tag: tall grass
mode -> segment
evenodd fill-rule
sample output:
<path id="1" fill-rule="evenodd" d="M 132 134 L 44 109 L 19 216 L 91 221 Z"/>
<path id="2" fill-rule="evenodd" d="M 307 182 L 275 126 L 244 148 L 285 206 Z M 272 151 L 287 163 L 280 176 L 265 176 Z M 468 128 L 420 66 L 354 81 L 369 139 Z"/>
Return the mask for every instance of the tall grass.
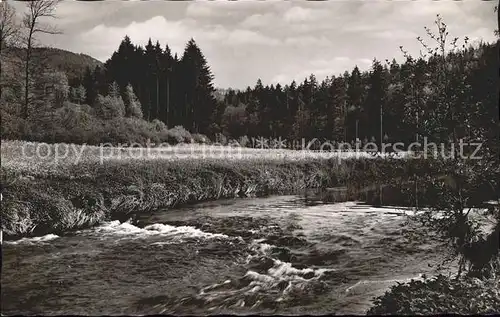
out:
<path id="1" fill-rule="evenodd" d="M 308 187 L 333 186 L 345 183 L 349 177 L 346 163 L 335 159 L 309 158 L 288 159 L 258 151 L 242 158 L 209 158 L 201 159 L 164 157 L 160 156 L 150 159 L 110 159 L 101 161 L 98 156 L 98 148 L 88 147 L 75 165 L 77 152 L 57 160 L 51 155 L 44 159 L 29 158 L 37 145 L 24 142 L 8 142 L 2 145 L 2 190 L 4 198 L 2 209 L 2 227 L 6 237 L 57 233 L 92 226 L 106 220 L 119 219 L 125 220 L 133 214 L 163 208 L 171 208 L 183 204 L 222 198 L 257 196 L 275 193 L 288 193 L 303 190 Z M 25 147 L 27 156 L 22 155 L 21 145 Z"/>

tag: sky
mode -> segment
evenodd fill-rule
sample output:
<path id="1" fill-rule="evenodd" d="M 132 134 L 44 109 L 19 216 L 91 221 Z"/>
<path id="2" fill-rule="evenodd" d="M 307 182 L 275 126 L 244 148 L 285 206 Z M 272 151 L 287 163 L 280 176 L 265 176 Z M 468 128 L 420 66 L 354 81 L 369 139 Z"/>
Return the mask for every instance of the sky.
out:
<path id="1" fill-rule="evenodd" d="M 124 36 L 128 35 L 134 44 L 146 44 L 149 38 L 159 41 L 163 48 L 167 43 L 172 51 L 181 57 L 186 43 L 191 37 L 195 40 L 204 54 L 213 73 L 215 87 L 243 89 L 254 85 L 259 77 L 264 84 L 288 84 L 293 80 L 300 82 L 313 73 L 319 80 L 349 71 L 356 65 L 362 70 L 369 70 L 374 58 L 383 61 L 394 58 L 399 61 L 404 61 L 400 46 L 417 57 L 422 47 L 415 37 L 420 36 L 430 43 L 423 26 L 436 30 L 434 21 L 439 13 L 449 28 L 450 38 L 467 36 L 474 41 L 483 40 L 489 42 L 495 38 L 493 30 L 497 28 L 497 16 L 494 11 L 495 1 L 465 0 L 461 1 L 397 0 L 340 0 L 315 2 L 297 1 L 120 1 L 113 0 L 89 2 L 63 0 L 54 12 L 58 18 L 46 21 L 58 27 L 62 34 L 40 37 L 41 44 L 88 55 L 105 62 L 117 48 Z M 25 10 L 25 3 L 11 1 L 19 15 Z"/>

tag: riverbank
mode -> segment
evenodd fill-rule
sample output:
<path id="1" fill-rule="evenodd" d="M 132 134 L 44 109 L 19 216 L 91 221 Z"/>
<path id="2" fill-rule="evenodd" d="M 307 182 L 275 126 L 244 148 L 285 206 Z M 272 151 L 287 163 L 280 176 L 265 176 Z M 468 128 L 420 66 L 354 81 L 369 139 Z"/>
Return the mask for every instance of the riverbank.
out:
<path id="1" fill-rule="evenodd" d="M 413 280 L 408 283 L 399 283 L 393 286 L 385 294 L 374 299 L 374 306 L 368 310 L 367 315 L 430 315 L 453 314 L 461 315 L 478 314 L 497 314 L 500 310 L 500 279 L 482 280 L 476 278 L 464 277 L 459 279 L 451 278 L 443 275 L 439 275 L 434 277 L 421 280 Z"/>
<path id="2" fill-rule="evenodd" d="M 125 221 L 136 214 L 193 203 L 224 198 L 262 196 L 274 194 L 304 193 L 306 189 L 317 188 L 322 189 L 340 186 L 346 188 L 342 200 L 363 200 L 371 204 L 381 204 L 399 206 L 413 205 L 412 196 L 403 192 L 409 181 L 420 176 L 430 176 L 431 172 L 442 168 L 431 160 L 418 160 L 401 157 L 374 157 L 366 153 L 332 152 L 323 153 L 304 151 L 240 148 L 194 145 L 148 148 L 93 146 L 69 144 L 52 144 L 18 141 L 2 141 L 1 154 L 1 179 L 3 199 L 2 218 L 2 229 L 6 239 L 53 234 L 95 226 L 104 221 L 115 220 Z M 424 202 L 425 193 L 421 192 L 419 202 Z M 328 197 L 320 193 L 319 198 L 328 201 Z M 383 185 L 392 183 L 392 191 Z"/>
<path id="3" fill-rule="evenodd" d="M 197 159 L 168 159 L 162 158 L 140 159 L 117 159 L 110 156 L 105 160 L 97 156 L 98 149 L 90 148 L 76 161 L 80 148 L 75 147 L 74 153 L 58 159 L 53 146 L 44 148 L 43 159 L 36 159 L 36 142 L 28 146 L 24 142 L 2 143 L 2 166 L 1 171 L 3 200 L 2 205 L 2 229 L 6 239 L 48 234 L 59 234 L 69 231 L 90 227 L 109 220 L 126 220 L 134 214 L 153 211 L 159 208 L 173 208 L 180 205 L 223 198 L 260 196 L 301 191 L 308 188 L 343 185 L 350 176 L 347 162 L 332 159 L 296 157 L 292 159 L 272 157 L 261 158 L 258 154 L 248 157 L 229 157 Z"/>

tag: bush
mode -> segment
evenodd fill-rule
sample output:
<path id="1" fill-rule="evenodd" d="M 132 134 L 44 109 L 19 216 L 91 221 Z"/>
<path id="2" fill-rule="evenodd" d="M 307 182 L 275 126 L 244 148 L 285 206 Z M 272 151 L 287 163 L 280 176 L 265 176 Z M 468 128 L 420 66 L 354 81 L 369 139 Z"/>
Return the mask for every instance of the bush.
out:
<path id="1" fill-rule="evenodd" d="M 11 114 L 1 108 L 0 117 L 0 122 L 1 120 L 0 129 L 1 133 L 0 134 L 2 139 L 10 139 L 12 140 L 25 138 L 25 136 L 30 134 L 30 125 L 27 121 L 20 117 Z"/>
<path id="2" fill-rule="evenodd" d="M 162 132 L 168 130 L 168 129 L 164 122 L 160 120 L 156 119 L 154 119 L 151 123 L 154 130 L 154 131 L 158 132 Z"/>
<path id="3" fill-rule="evenodd" d="M 180 126 L 176 126 L 173 128 L 168 130 L 168 133 L 169 137 L 175 141 L 174 143 L 184 143 L 182 142 L 190 143 L 193 138 L 189 131 L 185 130 L 184 127 Z"/>
<path id="4" fill-rule="evenodd" d="M 250 139 L 245 135 L 240 137 L 238 142 L 241 147 L 246 147 L 250 145 Z"/>
<path id="5" fill-rule="evenodd" d="M 117 97 L 107 96 L 103 97 L 102 95 L 98 95 L 96 101 L 95 109 L 98 116 L 103 119 L 107 120 L 116 119 L 114 118 L 124 117 L 125 113 L 125 106 L 123 101 L 121 97 Z"/>
<path id="6" fill-rule="evenodd" d="M 89 112 L 89 109 L 76 104 L 69 103 L 65 103 L 62 108 L 58 108 L 55 112 L 55 120 L 54 124 L 62 127 L 68 130 L 81 126 L 89 127 L 90 123 L 95 119 Z"/>
<path id="7" fill-rule="evenodd" d="M 226 136 L 224 134 L 220 133 L 219 132 L 216 136 L 216 143 L 219 143 L 221 145 L 226 145 L 228 144 L 228 140 Z"/>
<path id="8" fill-rule="evenodd" d="M 206 136 L 202 134 L 193 134 L 192 137 L 195 143 L 205 144 L 209 144 L 210 142 L 209 138 Z"/>
<path id="9" fill-rule="evenodd" d="M 434 278 L 421 281 L 413 280 L 409 283 L 399 283 L 391 288 L 388 292 L 374 300 L 375 306 L 370 309 L 367 313 L 369 315 L 384 315 L 388 314 L 405 315 L 423 315 L 458 314 L 462 315 L 477 314 L 494 314 L 500 312 L 500 282 L 496 281 L 482 281 L 478 279 L 468 278 L 458 279 L 451 279 L 443 275 L 440 275 Z"/>

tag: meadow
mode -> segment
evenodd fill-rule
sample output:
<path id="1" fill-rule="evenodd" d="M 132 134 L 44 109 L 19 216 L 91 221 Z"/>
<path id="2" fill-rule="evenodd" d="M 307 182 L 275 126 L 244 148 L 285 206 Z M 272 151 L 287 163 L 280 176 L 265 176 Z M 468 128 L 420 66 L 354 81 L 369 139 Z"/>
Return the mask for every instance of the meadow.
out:
<path id="1" fill-rule="evenodd" d="M 360 151 L 325 151 L 253 148 L 234 146 L 224 146 L 201 144 L 186 144 L 182 143 L 177 145 L 161 144 L 161 146 L 143 147 L 135 147 L 113 146 L 106 145 L 100 146 L 59 143 L 52 144 L 26 141 L 2 141 L 1 152 L 2 166 L 11 169 L 16 169 L 20 172 L 27 171 L 34 173 L 38 171 L 46 170 L 55 165 L 58 170 L 82 163 L 97 163 L 102 164 L 107 161 L 118 161 L 122 162 L 137 161 L 151 161 L 160 160 L 165 161 L 216 160 L 243 161 L 248 160 L 254 162 L 280 162 L 322 159 L 335 159 L 339 160 L 357 158 L 370 158 L 388 156 L 380 153 L 376 155 Z M 402 157 L 407 153 L 399 153 L 399 155 L 392 154 L 392 157 Z"/>

